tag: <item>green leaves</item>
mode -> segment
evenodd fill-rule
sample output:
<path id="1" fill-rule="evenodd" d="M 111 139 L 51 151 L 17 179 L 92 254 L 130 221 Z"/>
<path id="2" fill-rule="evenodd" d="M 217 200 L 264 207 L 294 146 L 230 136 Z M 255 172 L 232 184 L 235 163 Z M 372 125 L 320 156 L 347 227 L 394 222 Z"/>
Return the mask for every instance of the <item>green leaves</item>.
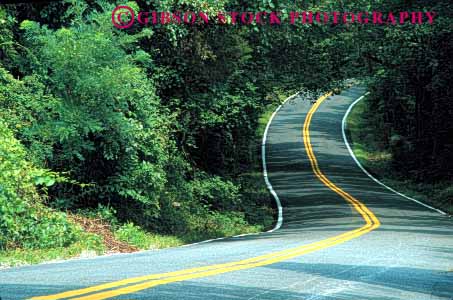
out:
<path id="1" fill-rule="evenodd" d="M 151 55 L 141 50 L 128 53 L 135 42 L 134 36 L 116 32 L 111 24 L 97 23 L 81 23 L 76 26 L 52 30 L 40 26 L 33 22 L 25 21 L 21 25 L 28 44 L 38 58 L 38 64 L 31 71 L 36 74 L 58 99 L 58 103 L 50 109 L 49 120 L 44 120 L 36 125 L 50 133 L 52 147 L 59 150 L 52 153 L 51 168 L 61 170 L 68 170 L 77 181 L 94 183 L 83 188 L 83 193 L 72 195 L 74 207 L 88 199 L 107 199 L 114 202 L 135 201 L 148 205 L 157 213 L 159 195 L 166 183 L 166 175 L 164 169 L 168 156 L 166 152 L 171 143 L 167 136 L 167 124 L 164 115 L 159 106 L 159 101 L 154 92 L 154 87 L 141 67 L 152 67 Z M 52 189 L 53 196 L 59 198 L 75 188 L 69 185 L 60 185 Z M 40 176 L 35 179 L 38 184 L 50 186 L 55 183 L 53 178 L 48 176 Z M 95 21 L 101 17 L 97 12 L 90 16 Z"/>
<path id="2" fill-rule="evenodd" d="M 41 177 L 36 177 L 34 183 L 35 181 L 35 185 L 46 185 L 44 186 L 49 187 L 55 184 L 55 182 L 56 182 L 54 178 L 50 176 L 39 176 Z"/>
<path id="3" fill-rule="evenodd" d="M 54 212 L 43 206 L 35 188 L 36 185 L 52 186 L 58 179 L 58 174 L 45 170 L 37 169 L 25 160 L 25 151 L 18 141 L 13 137 L 12 133 L 0 118 L 0 244 L 0 250 L 17 247 L 32 248 L 44 248 L 65 246 L 77 240 L 80 230 L 67 220 L 63 214 Z"/>
<path id="4" fill-rule="evenodd" d="M 194 180 L 191 185 L 193 196 L 196 199 L 207 206 L 210 210 L 222 210 L 224 211 L 235 210 L 241 201 L 239 191 L 239 187 L 230 181 L 226 181 L 217 176 L 212 177 L 203 176 Z"/>

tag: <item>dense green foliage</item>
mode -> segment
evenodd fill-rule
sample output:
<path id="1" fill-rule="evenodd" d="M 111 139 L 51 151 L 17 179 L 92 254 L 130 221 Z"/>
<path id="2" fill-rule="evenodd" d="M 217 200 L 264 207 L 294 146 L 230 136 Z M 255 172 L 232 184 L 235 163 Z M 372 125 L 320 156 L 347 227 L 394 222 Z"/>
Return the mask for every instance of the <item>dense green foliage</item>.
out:
<path id="1" fill-rule="evenodd" d="M 22 180 L 17 177 L 0 177 L 3 207 L 27 205 L 51 213 L 42 203 L 57 210 L 78 211 L 112 206 L 122 229 L 118 233 L 122 240 L 141 235 L 142 229 L 183 236 L 185 241 L 264 229 L 272 224 L 272 202 L 264 191 L 259 170 L 259 117 L 282 100 L 281 95 L 300 89 L 326 90 L 343 78 L 367 76 L 370 80 L 370 116 L 367 123 L 381 133 L 381 148 L 390 151 L 395 169 L 415 179 L 445 180 L 451 178 L 453 156 L 451 90 L 452 69 L 449 56 L 452 51 L 451 22 L 446 12 L 435 26 L 363 26 L 357 25 L 243 26 L 215 25 L 195 26 L 173 25 L 143 27 L 136 25 L 126 30 L 118 30 L 111 24 L 111 13 L 116 1 L 67 1 L 53 3 L 6 5 L 0 7 L 0 121 L 4 138 L 12 142 L 2 143 L 2 170 L 17 168 Z M 128 2 L 137 11 L 217 11 L 301 10 L 301 5 L 295 1 L 257 1 L 252 3 L 236 0 L 208 1 L 164 1 Z M 74 229 L 61 214 L 35 220 L 36 225 L 51 228 L 47 238 L 35 242 L 43 247 L 62 246 L 75 240 Z M 383 1 L 373 1 L 372 8 L 377 10 L 426 9 L 448 12 L 452 9 L 448 1 L 438 1 L 430 7 L 423 1 Z M 343 1 L 307 1 L 303 9 L 331 11 L 359 10 L 370 7 L 370 0 L 343 4 Z M 15 225 L 5 217 L 0 229 L 7 232 L 0 244 L 4 247 L 28 246 L 16 242 L 25 233 L 13 230 Z M 46 174 L 39 182 L 27 181 L 35 168 Z M 10 143 L 20 151 L 3 148 Z M 15 222 L 29 227 L 26 219 Z M 34 211 L 27 208 L 25 218 Z M 9 214 L 21 215 L 23 209 Z"/>
<path id="2" fill-rule="evenodd" d="M 402 176 L 408 176 L 420 181 L 433 182 L 453 177 L 453 108 L 451 83 L 453 79 L 453 65 L 451 61 L 453 50 L 453 26 L 451 17 L 452 5 L 446 1 L 438 1 L 428 8 L 439 13 L 437 22 L 432 26 L 402 27 L 375 32 L 377 40 L 392 41 L 383 47 L 374 42 L 367 43 L 366 56 L 372 65 L 374 77 L 371 85 L 370 114 L 375 115 L 371 119 L 371 124 L 381 135 L 382 146 L 391 150 L 394 169 L 399 171 Z M 429 5 L 420 3 L 411 6 L 413 10 L 423 10 Z"/>
<path id="3" fill-rule="evenodd" d="M 63 213 L 56 213 L 45 207 L 40 203 L 38 194 L 35 185 L 52 185 L 54 180 L 52 174 L 45 170 L 35 168 L 25 160 L 26 152 L 7 127 L 4 122 L 0 121 L 0 246 L 0 250 L 18 247 L 31 249 L 42 247 L 59 247 L 66 246 L 77 240 L 80 229 L 68 221 Z"/>
<path id="4" fill-rule="evenodd" d="M 382 177 L 390 177 L 400 182 L 401 190 L 413 190 L 423 194 L 418 197 L 446 210 L 452 210 L 453 194 L 451 190 L 451 181 L 453 177 L 453 92 L 451 85 L 453 81 L 453 66 L 452 62 L 453 42 L 452 4 L 448 1 L 436 1 L 432 2 L 414 1 L 404 8 L 413 11 L 435 11 L 438 15 L 433 26 L 400 26 L 393 28 L 366 30 L 358 34 L 364 42 L 361 51 L 365 65 L 370 73 L 370 95 L 367 100 L 367 108 L 364 112 L 361 126 L 371 131 L 370 138 L 361 139 L 374 146 L 369 150 L 389 154 L 382 161 L 385 166 Z M 397 10 L 401 5 L 400 1 L 387 3 L 386 10 Z M 398 185 L 397 181 L 392 184 Z"/>

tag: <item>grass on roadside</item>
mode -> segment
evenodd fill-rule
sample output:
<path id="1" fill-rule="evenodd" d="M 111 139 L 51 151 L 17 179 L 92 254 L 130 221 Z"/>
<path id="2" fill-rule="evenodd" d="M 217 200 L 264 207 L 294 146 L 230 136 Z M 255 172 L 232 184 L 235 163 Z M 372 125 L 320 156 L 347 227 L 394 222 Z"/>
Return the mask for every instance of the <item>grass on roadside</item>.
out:
<path id="1" fill-rule="evenodd" d="M 92 234 L 83 234 L 79 241 L 67 247 L 62 247 L 46 249 L 36 249 L 32 250 L 28 249 L 19 249 L 3 251 L 0 251 L 0 269 L 5 267 L 18 266 L 67 259 L 82 256 L 95 256 L 105 252 L 105 247 L 100 236 Z"/>
<path id="2" fill-rule="evenodd" d="M 127 223 L 120 226 L 114 233 L 117 239 L 142 250 L 160 249 L 165 248 L 179 246 L 185 243 L 179 238 L 175 236 L 154 234 L 147 232 L 138 226 L 137 226 L 132 223 Z"/>

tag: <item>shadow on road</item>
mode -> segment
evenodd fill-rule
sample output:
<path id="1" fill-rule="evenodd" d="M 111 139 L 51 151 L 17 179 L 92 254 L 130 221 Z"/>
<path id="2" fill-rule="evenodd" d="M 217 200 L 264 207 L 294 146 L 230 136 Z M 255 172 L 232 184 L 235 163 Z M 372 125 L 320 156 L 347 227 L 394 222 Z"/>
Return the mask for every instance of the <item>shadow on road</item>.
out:
<path id="1" fill-rule="evenodd" d="M 350 282 L 371 284 L 378 296 L 380 288 L 385 289 L 391 288 L 403 291 L 420 293 L 443 298 L 449 299 L 453 298 L 453 274 L 449 273 L 426 269 L 421 269 L 404 267 L 372 266 L 361 266 L 333 264 L 314 264 L 287 262 L 283 262 L 268 266 L 267 268 L 274 268 L 317 276 L 325 277 Z M 340 296 L 341 299 L 348 299 Z"/>

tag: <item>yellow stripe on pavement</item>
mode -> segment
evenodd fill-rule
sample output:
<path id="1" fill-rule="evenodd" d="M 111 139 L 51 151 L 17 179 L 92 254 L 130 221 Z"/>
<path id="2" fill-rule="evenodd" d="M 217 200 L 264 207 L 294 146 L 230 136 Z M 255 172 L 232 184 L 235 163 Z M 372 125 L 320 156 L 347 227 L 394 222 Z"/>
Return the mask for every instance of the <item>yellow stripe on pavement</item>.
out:
<path id="1" fill-rule="evenodd" d="M 349 231 L 339 235 L 306 245 L 271 253 L 234 262 L 213 265 L 188 269 L 172 272 L 142 276 L 113 282 L 90 287 L 46 296 L 39 296 L 31 298 L 33 300 L 51 300 L 66 299 L 70 298 L 74 300 L 99 300 L 111 298 L 122 295 L 134 293 L 160 285 L 193 279 L 217 275 L 224 273 L 248 269 L 264 266 L 290 259 L 340 244 L 363 235 L 379 227 L 380 223 L 374 214 L 361 202 L 332 183 L 321 171 L 311 145 L 309 131 L 311 120 L 313 115 L 324 100 L 332 94 L 330 93 L 320 97 L 307 114 L 303 129 L 303 137 L 304 143 L 310 163 L 314 173 L 321 182 L 352 205 L 365 221 L 365 225 L 357 229 Z"/>

